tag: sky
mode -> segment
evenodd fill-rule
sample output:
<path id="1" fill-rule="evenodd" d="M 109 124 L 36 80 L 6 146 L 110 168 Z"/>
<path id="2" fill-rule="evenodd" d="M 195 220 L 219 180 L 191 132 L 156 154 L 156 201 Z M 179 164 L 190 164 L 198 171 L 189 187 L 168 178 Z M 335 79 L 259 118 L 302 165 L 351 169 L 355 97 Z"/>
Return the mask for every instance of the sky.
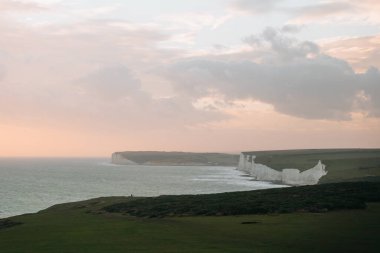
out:
<path id="1" fill-rule="evenodd" d="M 109 156 L 113 151 L 134 150 L 148 150 L 237 153 L 241 151 L 316 148 L 380 148 L 380 0 L 265 0 L 182 0 L 138 0 L 0 0 L 0 157 L 66 157 Z"/>

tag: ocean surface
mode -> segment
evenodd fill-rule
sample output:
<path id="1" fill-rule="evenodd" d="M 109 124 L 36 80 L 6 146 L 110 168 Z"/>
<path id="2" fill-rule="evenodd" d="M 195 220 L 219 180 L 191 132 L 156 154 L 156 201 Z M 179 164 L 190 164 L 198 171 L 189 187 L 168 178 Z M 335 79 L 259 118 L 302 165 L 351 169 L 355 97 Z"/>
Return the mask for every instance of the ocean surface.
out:
<path id="1" fill-rule="evenodd" d="M 103 196 L 122 196 L 126 195 L 143 196 L 156 196 L 166 194 L 193 194 L 241 191 L 279 187 L 283 186 L 265 182 L 253 181 L 241 172 L 232 167 L 186 166 L 138 166 L 134 165 L 122 166 L 110 164 L 109 159 L 105 158 L 53 158 L 16 158 L 0 158 L 0 218 L 39 211 L 55 204 L 83 200 Z"/>

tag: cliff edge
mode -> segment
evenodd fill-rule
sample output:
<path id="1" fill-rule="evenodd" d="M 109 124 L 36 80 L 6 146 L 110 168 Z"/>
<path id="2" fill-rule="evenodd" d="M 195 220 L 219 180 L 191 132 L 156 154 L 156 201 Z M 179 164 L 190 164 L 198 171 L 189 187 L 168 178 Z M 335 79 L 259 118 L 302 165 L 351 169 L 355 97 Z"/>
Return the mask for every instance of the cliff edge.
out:
<path id="1" fill-rule="evenodd" d="M 236 154 L 212 153 L 203 153 L 181 152 L 148 151 L 126 151 L 122 152 L 117 152 L 113 153 L 111 159 L 113 164 L 124 165 L 146 165 L 175 166 L 184 166 L 182 165 L 191 166 L 228 166 L 235 167 L 239 160 L 239 156 Z"/>
<path id="2" fill-rule="evenodd" d="M 111 157 L 111 161 L 113 164 L 120 165 L 131 165 L 136 164 L 136 163 L 126 158 L 123 154 L 119 152 L 114 152 L 116 153 L 113 153 Z"/>
<path id="3" fill-rule="evenodd" d="M 318 184 L 320 178 L 326 175 L 325 165 L 319 160 L 317 164 L 313 167 L 302 172 L 298 169 L 292 168 L 285 168 L 280 171 L 263 164 L 255 163 L 256 156 L 252 154 L 248 154 L 242 153 L 239 159 L 238 170 L 243 171 L 252 176 L 255 180 L 266 181 L 271 181 L 291 185 L 313 185 Z"/>

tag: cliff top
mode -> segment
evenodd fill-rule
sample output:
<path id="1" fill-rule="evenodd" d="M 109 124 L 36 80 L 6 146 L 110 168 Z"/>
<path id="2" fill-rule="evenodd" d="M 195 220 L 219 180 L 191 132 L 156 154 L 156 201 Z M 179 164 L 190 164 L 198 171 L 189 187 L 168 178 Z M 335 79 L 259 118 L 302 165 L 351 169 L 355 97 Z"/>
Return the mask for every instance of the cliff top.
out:
<path id="1" fill-rule="evenodd" d="M 380 176 L 380 149 L 310 149 L 308 150 L 289 150 L 246 152 L 242 153 L 246 155 L 256 155 L 255 162 L 257 163 L 264 164 L 274 169 L 279 170 L 286 168 L 296 168 L 301 170 L 306 170 L 315 166 L 320 159 L 326 166 L 328 174 L 319 181 L 321 182 L 339 182 L 348 180 L 352 181 L 363 180 L 379 180 Z"/>
<path id="2" fill-rule="evenodd" d="M 139 164 L 164 165 L 206 165 L 229 166 L 237 166 L 238 160 L 239 155 L 235 154 L 213 153 L 203 153 L 181 152 L 150 151 L 125 151 L 123 152 L 116 152 L 113 154 L 119 154 L 124 158 Z"/>

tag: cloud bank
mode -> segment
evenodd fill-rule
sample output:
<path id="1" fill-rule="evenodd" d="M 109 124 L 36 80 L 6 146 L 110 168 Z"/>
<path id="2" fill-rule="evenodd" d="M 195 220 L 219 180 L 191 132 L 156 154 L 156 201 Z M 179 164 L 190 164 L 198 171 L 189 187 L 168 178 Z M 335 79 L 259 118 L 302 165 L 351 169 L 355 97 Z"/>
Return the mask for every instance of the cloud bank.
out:
<path id="1" fill-rule="evenodd" d="M 347 146 L 357 143 L 365 135 L 362 146 L 371 141 L 376 142 L 375 132 L 379 130 L 380 106 L 379 35 L 350 38 L 330 38 L 324 41 L 300 39 L 300 34 L 308 29 L 307 25 L 294 24 L 294 18 L 305 18 L 302 13 L 308 13 L 307 18 L 334 14 L 347 15 L 353 10 L 352 5 L 368 8 L 370 1 L 343 1 L 327 8 L 331 2 L 286 7 L 286 1 L 231 1 L 235 12 L 220 12 L 216 14 L 191 12 L 186 14 L 166 15 L 144 22 L 136 22 L 120 18 L 89 15 L 82 19 L 66 18 L 64 23 L 47 18 L 57 12 L 64 16 L 73 15 L 73 9 L 66 12 L 61 3 L 44 8 L 32 2 L 4 0 L 0 6 L 0 129 L 7 129 L 0 138 L 16 137 L 31 132 L 27 137 L 37 141 L 36 133 L 43 134 L 48 128 L 65 143 L 65 134 L 74 136 L 71 145 L 83 134 L 89 139 L 102 135 L 102 142 L 110 138 L 116 143 L 130 143 L 131 150 L 144 140 L 146 147 L 154 140 L 157 148 L 169 143 L 175 150 L 189 142 L 193 150 L 203 148 L 209 150 L 220 147 L 219 151 L 231 151 L 230 144 L 236 145 L 235 151 L 250 145 L 252 136 L 261 142 L 257 147 L 283 148 L 301 134 L 306 138 L 298 147 L 306 147 L 309 128 L 320 138 L 337 134 L 334 129 L 346 129 L 339 142 Z M 215 37 L 212 42 L 213 48 L 197 47 L 203 33 L 227 34 L 224 29 L 234 23 L 237 15 L 247 16 L 235 10 L 244 10 L 254 16 L 265 13 L 285 12 L 284 7 L 288 8 L 289 22 L 283 22 L 277 27 L 268 27 L 259 32 L 246 33 L 236 45 L 226 45 L 227 37 Z M 29 12 L 31 21 L 42 8 L 49 13 L 36 23 L 30 24 L 20 17 L 20 13 Z M 9 129 L 19 129 L 12 136 Z M 84 148 L 87 140 L 82 139 Z M 287 139 L 282 135 L 290 133 Z"/>
<path id="2" fill-rule="evenodd" d="M 370 68 L 367 72 L 360 74 L 356 73 L 346 61 L 322 54 L 317 44 L 306 41 L 297 41 L 272 28 L 267 28 L 261 35 L 249 37 L 246 41 L 258 46 L 263 50 L 268 45 L 266 57 L 257 64 L 253 59 L 237 59 L 231 60 L 218 58 L 212 59 L 201 57 L 179 61 L 169 68 L 168 73 L 178 91 L 196 98 L 207 96 L 216 93 L 222 94 L 227 100 L 250 99 L 259 101 L 273 105 L 278 112 L 298 117 L 309 119 L 348 120 L 352 112 L 358 111 L 363 112 L 373 117 L 378 117 L 380 110 L 379 102 L 380 74 L 377 68 Z"/>

